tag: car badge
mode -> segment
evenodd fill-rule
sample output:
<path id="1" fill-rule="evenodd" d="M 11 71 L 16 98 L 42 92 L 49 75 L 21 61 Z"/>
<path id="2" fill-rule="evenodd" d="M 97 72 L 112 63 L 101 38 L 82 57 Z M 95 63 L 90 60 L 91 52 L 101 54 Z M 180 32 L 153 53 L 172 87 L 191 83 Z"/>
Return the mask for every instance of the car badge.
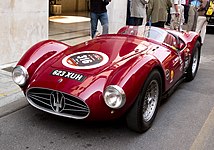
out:
<path id="1" fill-rule="evenodd" d="M 58 83 L 61 83 L 63 80 L 61 77 L 58 81 Z"/>
<path id="2" fill-rule="evenodd" d="M 169 68 L 168 70 L 167 68 L 165 72 L 166 80 L 169 80 L 170 77 L 170 73 Z"/>
<path id="3" fill-rule="evenodd" d="M 50 98 L 51 106 L 54 111 L 58 113 L 62 112 L 65 106 L 65 98 L 63 94 L 59 92 L 52 92 Z"/>

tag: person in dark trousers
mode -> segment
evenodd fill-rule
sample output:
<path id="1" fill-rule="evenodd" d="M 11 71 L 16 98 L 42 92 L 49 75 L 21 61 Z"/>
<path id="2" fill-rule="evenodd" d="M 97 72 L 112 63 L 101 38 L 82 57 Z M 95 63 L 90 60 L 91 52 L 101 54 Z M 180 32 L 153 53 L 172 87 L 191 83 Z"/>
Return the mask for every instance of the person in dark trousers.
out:
<path id="1" fill-rule="evenodd" d="M 134 19 L 135 18 L 131 17 L 131 9 L 130 11 L 131 4 L 131 0 L 127 0 L 127 12 L 126 25 L 134 25 Z"/>
<path id="2" fill-rule="evenodd" d="M 184 20 L 185 18 L 184 24 L 187 24 L 188 20 L 189 12 L 189 0 L 185 0 L 186 2 L 187 3 L 183 4 L 184 8 Z"/>
<path id="3" fill-rule="evenodd" d="M 146 18 L 146 5 L 148 2 L 148 0 L 128 0 L 127 3 L 127 12 L 126 25 L 137 26 L 141 26 L 143 23 L 143 19 Z"/>
<path id="4" fill-rule="evenodd" d="M 165 24 L 165 25 L 170 26 L 171 18 L 170 9 L 168 9 L 167 12 L 167 20 Z"/>
<path id="5" fill-rule="evenodd" d="M 164 28 L 164 26 L 167 20 L 167 10 L 169 10 L 169 9 L 172 5 L 171 0 L 149 0 L 148 4 L 147 13 L 147 21 L 152 23 L 151 24 L 151 25 L 156 27 L 160 27 Z"/>
<path id="6" fill-rule="evenodd" d="M 107 34 L 108 32 L 108 16 L 106 7 L 109 3 L 110 2 L 112 1 L 110 0 L 90 0 L 90 10 L 91 26 L 91 36 L 93 39 L 96 35 L 97 30 L 98 20 L 101 22 L 102 28 L 102 34 Z"/>

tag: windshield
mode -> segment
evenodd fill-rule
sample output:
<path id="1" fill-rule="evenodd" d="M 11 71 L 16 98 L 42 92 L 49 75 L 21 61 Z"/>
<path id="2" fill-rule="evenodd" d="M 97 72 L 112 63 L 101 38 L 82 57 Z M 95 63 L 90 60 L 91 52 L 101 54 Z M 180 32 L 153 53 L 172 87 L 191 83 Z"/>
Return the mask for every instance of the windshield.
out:
<path id="1" fill-rule="evenodd" d="M 167 35 L 167 31 L 164 30 L 160 28 L 149 26 L 126 26 L 119 30 L 118 34 L 137 35 L 135 36 L 150 38 L 148 39 L 152 39 L 159 42 L 163 43 Z"/>

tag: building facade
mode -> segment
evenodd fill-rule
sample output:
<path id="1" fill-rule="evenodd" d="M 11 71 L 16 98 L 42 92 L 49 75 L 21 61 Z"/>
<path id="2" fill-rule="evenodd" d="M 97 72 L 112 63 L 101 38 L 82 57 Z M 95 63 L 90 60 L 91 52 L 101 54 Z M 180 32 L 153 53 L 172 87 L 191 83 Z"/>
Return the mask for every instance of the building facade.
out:
<path id="1" fill-rule="evenodd" d="M 24 0 L 6 0 L 4 1 L 0 1 L 0 50 L 1 54 L 0 65 L 17 62 L 21 57 L 31 46 L 40 41 L 48 39 L 48 24 L 49 10 L 49 6 L 50 0 L 38 0 L 34 1 Z M 126 19 L 126 12 L 127 2 L 124 0 L 114 0 L 107 6 L 109 17 L 109 29 L 110 33 L 115 33 L 121 27 L 125 25 Z M 88 7 L 86 3 L 89 0 L 85 0 L 85 3 L 80 2 L 82 0 L 57 0 L 62 6 L 62 13 L 63 11 L 63 6 L 66 13 L 69 9 L 69 5 L 76 11 L 81 11 Z"/>

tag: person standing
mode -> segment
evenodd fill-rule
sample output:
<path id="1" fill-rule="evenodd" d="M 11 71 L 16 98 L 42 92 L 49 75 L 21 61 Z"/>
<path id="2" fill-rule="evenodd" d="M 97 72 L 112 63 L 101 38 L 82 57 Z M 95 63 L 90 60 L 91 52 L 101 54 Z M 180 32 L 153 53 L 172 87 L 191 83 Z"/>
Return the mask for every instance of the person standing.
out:
<path id="1" fill-rule="evenodd" d="M 181 26 L 183 25 L 184 21 L 184 8 L 182 4 L 181 0 L 172 0 L 173 5 L 172 6 L 170 11 L 171 15 L 171 24 L 170 28 L 174 30 L 181 30 Z"/>
<path id="2" fill-rule="evenodd" d="M 201 3 L 198 9 L 198 15 L 196 29 L 195 31 L 200 34 L 202 42 L 201 40 L 202 45 L 204 42 L 206 32 L 207 20 L 206 15 L 205 17 L 206 8 L 207 8 L 209 4 L 207 0 L 200 0 L 201 2 Z"/>
<path id="3" fill-rule="evenodd" d="M 108 22 L 108 16 L 106 7 L 109 3 L 110 2 L 112 1 L 110 0 L 90 0 L 90 14 L 91 22 L 90 20 L 91 24 L 91 36 L 93 39 L 96 35 L 97 30 L 98 20 L 101 22 L 102 28 L 102 34 L 107 34 L 108 32 L 108 27 L 109 29 Z"/>
<path id="4" fill-rule="evenodd" d="M 172 5 L 171 1 L 169 0 L 149 0 L 148 4 L 147 13 L 147 21 L 151 22 L 152 27 L 153 26 L 160 27 L 164 28 L 164 26 L 166 22 L 168 13 L 167 12 Z"/>
<path id="5" fill-rule="evenodd" d="M 128 25 L 139 26 L 143 24 L 143 19 L 146 18 L 146 7 L 147 1 L 145 0 L 131 0 L 130 3 L 130 16 L 132 20 Z"/>

